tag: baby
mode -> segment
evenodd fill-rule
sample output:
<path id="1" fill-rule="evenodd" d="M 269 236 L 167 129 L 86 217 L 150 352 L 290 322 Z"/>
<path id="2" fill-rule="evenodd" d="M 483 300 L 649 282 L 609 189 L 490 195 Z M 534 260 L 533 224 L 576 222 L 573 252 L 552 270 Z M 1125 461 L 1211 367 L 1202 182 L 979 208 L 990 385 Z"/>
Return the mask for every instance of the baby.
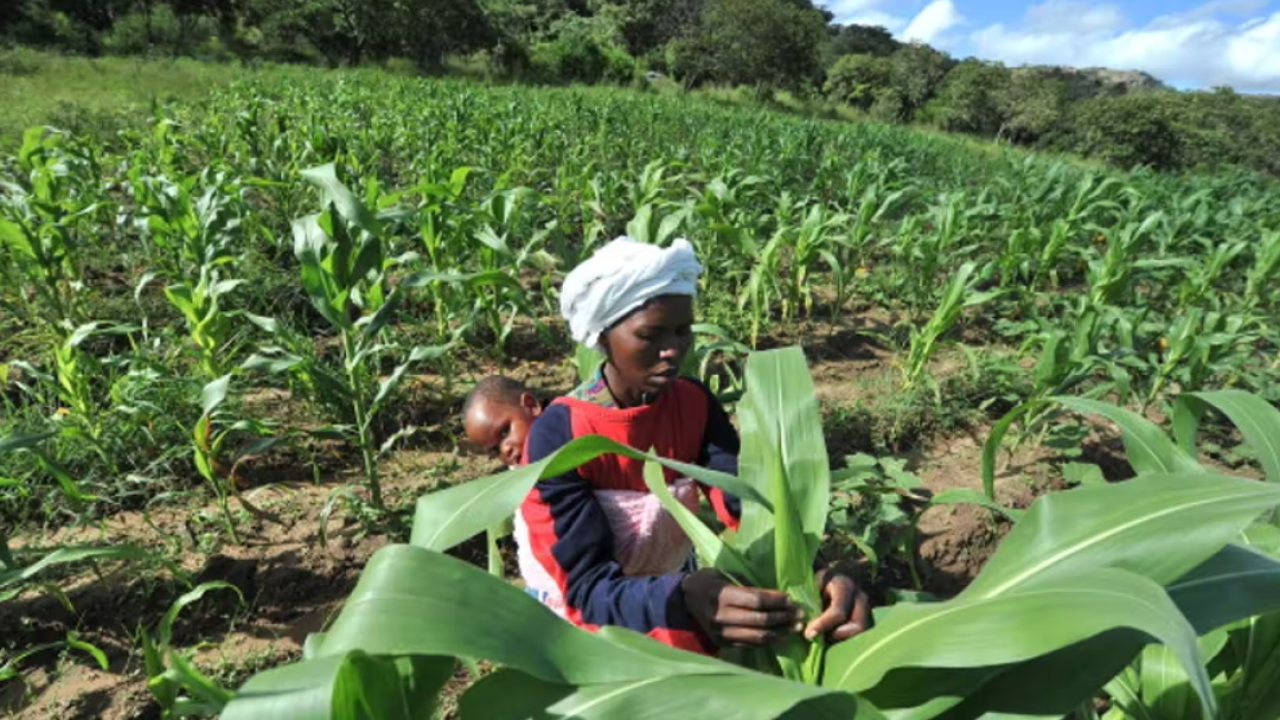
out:
<path id="1" fill-rule="evenodd" d="M 533 422 L 541 413 L 543 408 L 540 400 L 519 381 L 505 376 L 494 375 L 482 379 L 468 395 L 463 408 L 464 429 L 469 440 L 477 446 L 491 453 L 511 468 L 519 466 L 523 456 L 525 439 Z"/>

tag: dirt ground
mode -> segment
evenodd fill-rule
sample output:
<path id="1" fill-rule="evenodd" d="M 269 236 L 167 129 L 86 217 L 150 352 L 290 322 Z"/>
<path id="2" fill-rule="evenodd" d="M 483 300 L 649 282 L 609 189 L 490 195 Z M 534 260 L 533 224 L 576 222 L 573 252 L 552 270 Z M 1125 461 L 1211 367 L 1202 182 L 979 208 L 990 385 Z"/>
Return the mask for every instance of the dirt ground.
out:
<path id="1" fill-rule="evenodd" d="M 61 543 L 128 542 L 167 551 L 195 581 L 222 580 L 233 584 L 245 599 L 242 605 L 231 591 L 217 590 L 184 611 L 175 627 L 174 646 L 196 649 L 197 666 L 224 685 L 235 688 L 254 672 L 299 657 L 306 636 L 321 629 L 352 589 L 366 560 L 395 537 L 360 535 L 360 526 L 340 508 L 327 511 L 336 494 L 359 483 L 354 464 L 335 449 L 319 483 L 288 453 L 266 459 L 245 471 L 246 498 L 264 515 L 243 522 L 244 545 L 203 546 L 196 517 L 213 509 L 170 507 L 144 513 L 121 513 L 94 527 L 60 532 L 55 537 L 19 537 L 13 545 L 47 546 Z M 128 567 L 79 578 L 66 593 L 74 613 L 50 595 L 33 593 L 6 604 L 0 616 L 0 638 L 20 638 L 23 646 L 62 640 L 70 630 L 104 650 L 110 666 L 103 672 L 84 653 L 51 651 L 26 659 L 21 677 L 0 686 L 0 712 L 18 719 L 129 720 L 160 717 L 150 697 L 135 634 L 140 626 L 154 627 L 172 600 L 186 590 L 165 570 Z M 919 552 L 928 591 L 944 595 L 959 591 L 976 574 L 1008 528 L 984 509 L 966 506 L 932 508 L 920 523 Z M 892 357 L 873 340 L 848 326 L 821 331 L 807 344 L 819 397 L 828 413 L 869 400 L 869 394 L 894 392 Z M 389 505 L 409 508 L 415 498 L 444 482 L 461 482 L 501 470 L 490 460 L 438 449 L 447 445 L 449 418 L 419 417 L 415 421 L 435 422 L 431 440 L 394 454 L 384 467 Z M 967 434 L 934 438 L 911 449 L 909 466 L 934 493 L 957 487 L 980 489 L 981 441 L 986 431 L 979 427 Z M 1021 451 L 1009 463 L 997 486 L 1001 502 L 1023 508 L 1052 483 L 1043 452 Z M 563 392 L 573 385 L 573 370 L 537 359 L 504 370 L 550 392 Z M 864 444 L 855 426 L 846 435 L 829 429 L 832 458 Z M 289 399 L 275 391 L 253 399 L 283 411 Z M 476 549 L 463 547 L 462 557 Z"/>

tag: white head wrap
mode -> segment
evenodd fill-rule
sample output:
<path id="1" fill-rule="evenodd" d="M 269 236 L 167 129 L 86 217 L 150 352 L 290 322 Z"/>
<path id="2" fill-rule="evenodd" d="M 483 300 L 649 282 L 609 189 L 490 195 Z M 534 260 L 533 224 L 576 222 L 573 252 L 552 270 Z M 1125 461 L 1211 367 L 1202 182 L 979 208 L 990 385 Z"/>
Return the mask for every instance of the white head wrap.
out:
<path id="1" fill-rule="evenodd" d="M 697 261 L 692 245 L 683 238 L 675 240 L 668 249 L 622 236 L 598 249 L 591 257 L 573 269 L 565 279 L 561 292 L 561 313 L 568 322 L 573 340 L 602 353 L 603 349 L 599 341 L 601 333 L 654 297 L 666 295 L 696 296 L 697 282 L 703 268 Z"/>

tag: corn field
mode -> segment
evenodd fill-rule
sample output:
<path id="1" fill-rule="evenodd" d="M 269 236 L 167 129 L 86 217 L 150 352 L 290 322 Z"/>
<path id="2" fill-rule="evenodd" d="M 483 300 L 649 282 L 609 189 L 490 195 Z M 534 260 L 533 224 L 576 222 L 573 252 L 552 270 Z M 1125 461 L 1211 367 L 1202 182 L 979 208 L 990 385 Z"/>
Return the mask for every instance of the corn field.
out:
<path id="1" fill-rule="evenodd" d="M 364 71 L 237 82 L 195 105 L 156 105 L 150 124 L 102 138 L 33 127 L 0 168 L 0 603 L 58 591 L 57 581 L 119 561 L 180 577 L 190 590 L 139 641 L 151 690 L 166 716 L 438 718 L 437 695 L 461 659 L 479 678 L 456 711 L 464 718 L 655 717 L 663 696 L 694 698 L 680 717 L 728 710 L 735 717 L 903 718 L 1097 715 L 1091 697 L 1108 697 L 1108 717 L 1279 719 L 1276 694 L 1265 691 L 1280 666 L 1274 611 L 1280 608 L 1274 525 L 1259 517 L 1280 504 L 1276 485 L 1232 478 L 1198 464 L 1196 428 L 1230 439 L 1267 480 L 1280 483 L 1280 321 L 1280 187 L 1252 175 L 1179 176 L 1111 170 L 871 124 L 838 123 L 606 89 L 534 90 L 392 77 Z M 1014 529 L 967 591 L 943 602 L 893 605 L 876 631 L 844 647 L 799 650 L 806 682 L 772 673 L 769 657 L 746 667 L 669 653 L 619 633 L 590 637 L 541 617 L 518 591 L 443 553 L 498 525 L 542 470 L 537 466 L 425 495 L 413 514 L 387 492 L 386 466 L 408 448 L 457 446 L 458 403 L 477 376 L 538 362 L 572 367 L 577 353 L 558 318 L 558 281 L 598 246 L 622 234 L 659 245 L 687 236 L 706 269 L 700 290 L 698 346 L 687 368 L 754 420 L 760 448 L 778 448 L 769 417 L 808 427 L 802 455 L 833 471 L 822 487 L 848 481 L 823 442 L 823 421 L 803 357 L 778 346 L 839 346 L 852 333 L 892 359 L 892 393 L 917 398 L 939 416 L 961 402 L 991 440 L 971 492 L 951 500 L 989 507 Z M 170 560 L 188 538 L 155 547 L 42 545 L 31 528 L 91 527 L 120 512 L 148 512 L 197 496 L 210 505 L 188 524 L 191 546 L 244 546 L 269 513 L 245 496 L 247 468 L 274 456 L 335 489 L 318 523 L 342 512 L 400 542 L 374 556 L 333 632 L 309 642 L 301 664 L 268 671 L 235 692 L 206 677 L 170 639 L 179 610 L 227 584 L 201 584 Z M 1029 509 L 1001 506 L 994 485 L 1003 448 L 1071 442 L 1064 410 L 1118 422 L 1136 479 L 1110 484 L 1072 462 L 1079 488 L 1045 496 Z M 815 480 L 788 466 L 780 477 L 704 480 L 745 494 L 766 523 L 797 500 L 778 488 Z M 783 367 L 796 406 L 768 406 L 751 364 Z M 825 489 L 796 541 L 810 558 L 829 530 Z M 46 647 L 6 636 L 0 683 Z M 107 667 L 102 651 L 72 633 L 51 643 Z M 470 610 L 488 596 L 504 610 L 496 631 Z M 413 621 L 410 603 L 378 605 L 380 593 L 398 594 L 435 609 Z M 742 557 L 764 583 L 782 581 L 768 559 Z M 1236 595 L 1225 611 L 1204 599 L 1205 587 Z M 462 519 L 456 508 L 481 496 L 485 510 Z M 707 562 L 733 554 L 704 537 Z M 1267 658 L 1231 651 L 1266 640 Z M 961 374 L 976 378 L 960 397 L 948 385 Z M 1153 686 L 1155 667 L 1169 670 L 1168 687 Z M 560 642 L 583 658 L 543 653 Z M 472 661 L 489 660 L 502 669 L 484 675 Z"/>

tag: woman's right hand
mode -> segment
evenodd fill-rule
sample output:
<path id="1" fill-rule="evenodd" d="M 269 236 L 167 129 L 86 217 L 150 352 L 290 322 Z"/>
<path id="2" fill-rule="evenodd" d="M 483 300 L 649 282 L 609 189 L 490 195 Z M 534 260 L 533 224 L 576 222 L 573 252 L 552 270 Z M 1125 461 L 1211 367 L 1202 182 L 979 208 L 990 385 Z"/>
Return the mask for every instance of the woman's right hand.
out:
<path id="1" fill-rule="evenodd" d="M 718 645 L 766 646 L 803 630 L 804 611 L 783 592 L 744 587 L 735 584 L 717 569 L 703 569 L 686 576 L 681 585 L 686 607 L 693 618 Z"/>

